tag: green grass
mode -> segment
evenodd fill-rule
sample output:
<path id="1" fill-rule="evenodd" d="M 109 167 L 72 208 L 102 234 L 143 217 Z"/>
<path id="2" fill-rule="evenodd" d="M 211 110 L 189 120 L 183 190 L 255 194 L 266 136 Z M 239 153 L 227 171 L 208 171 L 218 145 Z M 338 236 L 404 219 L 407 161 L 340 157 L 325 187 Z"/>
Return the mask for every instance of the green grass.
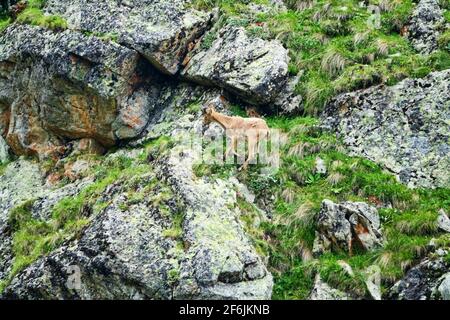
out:
<path id="1" fill-rule="evenodd" d="M 5 162 L 7 163 L 0 163 L 0 176 L 3 175 L 4 172 L 9 163 L 10 162 Z"/>
<path id="2" fill-rule="evenodd" d="M 32 25 L 39 26 L 55 30 L 63 30 L 67 28 L 67 22 L 63 18 L 56 15 L 45 15 L 41 10 L 37 8 L 29 7 L 19 14 L 17 18 L 17 22 L 24 24 L 28 24 Z"/>
<path id="3" fill-rule="evenodd" d="M 0 15 L 0 33 L 9 26 L 11 22 L 11 18 L 5 15 Z"/>
<path id="4" fill-rule="evenodd" d="M 182 238 L 182 225 L 184 218 L 183 212 L 179 212 L 173 216 L 172 219 L 172 226 L 168 229 L 163 230 L 162 236 L 166 237 L 171 238 L 175 240 L 181 240 Z"/>
<path id="5" fill-rule="evenodd" d="M 17 16 L 16 21 L 22 24 L 27 24 L 44 27 L 50 29 L 59 31 L 67 29 L 67 21 L 61 17 L 57 15 L 46 15 L 42 10 L 45 4 L 45 0 L 26 0 L 26 8 Z M 8 25 L 12 23 L 12 19 L 7 12 L 0 12 L 0 32 L 2 32 Z"/>
<path id="6" fill-rule="evenodd" d="M 93 32 L 89 32 L 87 31 L 83 33 L 86 35 L 96 37 L 100 39 L 101 40 L 106 41 L 113 42 L 117 43 L 119 40 L 119 35 L 116 33 L 107 33 Z"/>
<path id="7" fill-rule="evenodd" d="M 44 27 L 49 29 L 58 30 L 63 30 L 67 28 L 67 24 L 66 20 L 61 17 L 57 15 L 47 15 L 41 10 L 45 4 L 45 0 L 27 0 L 27 5 L 25 9 L 17 17 L 17 23 L 27 24 Z"/>

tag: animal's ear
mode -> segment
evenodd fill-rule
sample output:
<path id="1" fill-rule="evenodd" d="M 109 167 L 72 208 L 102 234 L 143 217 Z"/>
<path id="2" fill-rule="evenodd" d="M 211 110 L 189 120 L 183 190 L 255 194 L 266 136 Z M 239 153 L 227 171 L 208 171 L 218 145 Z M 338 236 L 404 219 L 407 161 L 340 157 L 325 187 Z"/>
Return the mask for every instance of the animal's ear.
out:
<path id="1" fill-rule="evenodd" d="M 208 115 L 211 115 L 214 109 L 212 106 L 208 106 L 206 109 L 205 113 Z"/>

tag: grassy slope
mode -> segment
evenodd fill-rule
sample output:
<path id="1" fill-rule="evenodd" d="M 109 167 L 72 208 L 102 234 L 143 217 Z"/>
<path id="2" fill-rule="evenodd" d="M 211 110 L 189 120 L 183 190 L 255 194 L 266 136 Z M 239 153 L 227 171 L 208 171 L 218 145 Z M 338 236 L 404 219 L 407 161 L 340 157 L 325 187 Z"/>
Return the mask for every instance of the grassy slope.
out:
<path id="1" fill-rule="evenodd" d="M 440 189 L 432 190 L 420 189 L 412 190 L 397 182 L 393 175 L 384 171 L 377 164 L 362 158 L 347 156 L 335 136 L 319 131 L 316 125 L 318 121 L 310 117 L 293 119 L 275 118 L 267 119 L 270 126 L 285 131 L 285 144 L 281 150 L 281 169 L 273 176 L 260 175 L 257 168 L 252 168 L 246 173 L 238 173 L 238 178 L 246 183 L 260 197 L 270 194 L 275 195 L 273 219 L 258 226 L 254 219 L 258 215 L 255 206 L 240 199 L 239 206 L 244 214 L 242 219 L 258 250 L 261 254 L 269 256 L 269 267 L 275 278 L 273 299 L 306 299 L 311 289 L 314 273 L 319 272 L 323 279 L 336 287 L 361 296 L 367 295 L 364 282 L 366 269 L 373 264 L 381 266 L 384 289 L 389 286 L 403 275 L 405 271 L 426 254 L 428 245 L 431 239 L 435 239 L 437 246 L 450 246 L 450 236 L 437 230 L 437 213 L 440 208 L 450 211 L 450 189 Z M 357 252 L 352 255 L 341 252 L 336 252 L 314 259 L 311 252 L 315 235 L 315 216 L 318 212 L 323 199 L 330 199 L 334 201 L 364 201 L 373 205 L 382 204 L 386 207 L 379 210 L 386 242 L 382 248 L 371 253 Z M 235 167 L 201 166 L 201 170 L 197 170 L 197 175 L 207 175 L 215 177 L 224 177 L 235 174 Z M 315 173 L 315 160 L 318 156 L 327 163 L 328 173 L 321 175 Z M 339 264 L 340 259 L 346 261 L 354 270 L 356 276 L 350 277 Z"/>
<path id="2" fill-rule="evenodd" d="M 372 162 L 364 159 L 347 156 L 335 137 L 318 131 L 315 126 L 317 120 L 310 117 L 300 117 L 295 119 L 269 118 L 270 127 L 285 130 L 287 142 L 282 150 L 282 167 L 275 176 L 263 177 L 255 171 L 240 175 L 240 179 L 246 181 L 257 194 L 276 194 L 274 220 L 257 227 L 251 222 L 256 210 L 250 204 L 240 201 L 242 211 L 246 213 L 243 220 L 259 251 L 270 255 L 269 266 L 275 277 L 274 299 L 306 299 L 312 286 L 313 273 L 319 272 L 324 280 L 337 287 L 358 295 L 367 295 L 364 283 L 366 268 L 375 263 L 382 268 L 383 288 L 387 287 L 403 275 L 406 270 L 426 254 L 429 241 L 435 238 L 438 245 L 446 246 L 450 245 L 450 236 L 438 232 L 436 224 L 437 212 L 440 208 L 450 210 L 450 189 L 427 190 L 423 189 L 411 190 L 396 181 L 394 177 Z M 400 35 L 400 31 L 413 10 L 414 4 L 411 0 L 395 1 L 368 1 L 382 7 L 381 28 L 371 28 L 367 23 L 369 15 L 366 9 L 358 6 L 359 0 L 347 0 L 289 1 L 289 12 L 251 15 L 249 7 L 242 2 L 233 0 L 197 0 L 197 7 L 219 6 L 223 14 L 222 23 L 230 23 L 245 27 L 250 34 L 269 39 L 278 38 L 290 51 L 290 73 L 302 75 L 296 90 L 304 97 L 306 115 L 316 115 L 330 98 L 337 93 L 363 88 L 380 83 L 393 84 L 406 77 L 422 77 L 432 71 L 450 68 L 449 30 L 444 30 L 439 40 L 439 51 L 429 56 L 417 54 L 407 40 Z M 339 252 L 313 259 L 311 252 L 314 236 L 314 219 L 324 198 L 339 201 L 363 201 L 375 204 L 383 203 L 390 208 L 380 209 L 386 243 L 384 247 L 372 253 L 357 253 L 352 256 Z M 317 156 L 325 160 L 329 169 L 326 175 L 314 174 L 314 163 Z M 198 174 L 213 174 L 224 177 L 230 168 L 202 167 Z M 349 276 L 339 264 L 340 259 L 345 261 L 355 270 L 355 276 Z M 442 0 L 446 21 L 450 22 L 449 1 Z"/>
<path id="3" fill-rule="evenodd" d="M 395 0 L 391 1 L 377 0 L 368 1 L 373 5 L 378 5 L 382 8 L 380 24 L 380 28 L 369 26 L 368 21 L 371 15 L 366 9 L 359 6 L 360 0 L 346 0 L 286 1 L 291 9 L 283 13 L 265 13 L 253 14 L 251 8 L 242 1 L 230 0 L 195 0 L 196 6 L 200 8 L 219 6 L 222 12 L 221 22 L 245 27 L 250 34 L 267 39 L 279 39 L 289 51 L 291 59 L 289 69 L 292 74 L 302 74 L 297 89 L 304 98 L 306 114 L 313 115 L 317 114 L 331 97 L 339 93 L 367 87 L 379 83 L 393 84 L 407 77 L 422 77 L 432 71 L 450 68 L 450 50 L 449 43 L 450 35 L 448 30 L 439 38 L 440 49 L 428 57 L 416 53 L 408 41 L 400 35 L 401 28 L 406 24 L 414 6 L 413 0 Z M 442 0 L 442 6 L 446 9 L 445 16 L 449 23 L 449 0 Z M 208 35 L 205 41 L 211 43 L 213 34 Z M 268 3 L 264 0 L 258 0 L 251 3 Z M 295 11 L 291 8 L 302 8 Z"/>

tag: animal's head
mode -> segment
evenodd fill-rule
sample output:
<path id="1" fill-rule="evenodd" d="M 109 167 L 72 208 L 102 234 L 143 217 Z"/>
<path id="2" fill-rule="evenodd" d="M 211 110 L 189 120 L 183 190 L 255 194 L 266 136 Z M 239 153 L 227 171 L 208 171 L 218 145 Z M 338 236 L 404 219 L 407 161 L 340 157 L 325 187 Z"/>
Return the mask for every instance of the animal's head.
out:
<path id="1" fill-rule="evenodd" d="M 215 108 L 213 106 L 209 105 L 204 111 L 204 124 L 206 125 L 210 124 L 213 120 L 213 113 L 215 112 Z"/>

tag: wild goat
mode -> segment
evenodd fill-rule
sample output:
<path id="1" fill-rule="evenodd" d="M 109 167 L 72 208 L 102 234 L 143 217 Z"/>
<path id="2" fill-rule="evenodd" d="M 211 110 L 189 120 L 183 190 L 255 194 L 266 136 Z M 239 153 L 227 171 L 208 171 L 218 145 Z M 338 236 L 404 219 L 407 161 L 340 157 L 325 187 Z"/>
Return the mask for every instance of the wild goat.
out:
<path id="1" fill-rule="evenodd" d="M 238 138 L 245 138 L 248 142 L 248 156 L 240 169 L 246 170 L 250 161 L 254 160 L 257 152 L 258 144 L 263 138 L 269 138 L 270 130 L 265 120 L 258 118 L 244 118 L 237 116 L 228 116 L 217 112 L 213 106 L 208 106 L 204 112 L 204 123 L 207 125 L 213 122 L 217 122 L 225 131 L 226 135 L 231 138 L 231 143 L 226 152 L 226 156 L 230 156 L 230 153 L 239 156 L 236 151 Z"/>

